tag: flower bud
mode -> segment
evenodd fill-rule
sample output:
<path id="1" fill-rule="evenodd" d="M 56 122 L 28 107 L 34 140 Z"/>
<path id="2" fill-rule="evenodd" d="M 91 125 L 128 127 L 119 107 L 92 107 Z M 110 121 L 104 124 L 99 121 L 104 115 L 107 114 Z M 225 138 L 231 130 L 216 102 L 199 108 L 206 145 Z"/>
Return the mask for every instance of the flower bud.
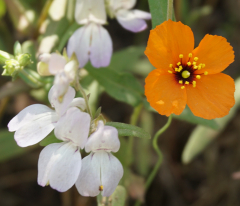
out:
<path id="1" fill-rule="evenodd" d="M 28 65 L 33 63 L 31 60 L 31 55 L 27 53 L 23 53 L 25 54 L 21 54 L 17 56 L 18 61 L 20 65 L 20 66 L 24 67 Z"/>

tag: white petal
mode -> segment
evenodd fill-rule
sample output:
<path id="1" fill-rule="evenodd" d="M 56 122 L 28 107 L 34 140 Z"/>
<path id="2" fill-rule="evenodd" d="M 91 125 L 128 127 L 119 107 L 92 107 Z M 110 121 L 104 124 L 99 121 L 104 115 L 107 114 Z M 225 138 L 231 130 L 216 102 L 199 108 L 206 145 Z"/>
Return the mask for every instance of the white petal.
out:
<path id="1" fill-rule="evenodd" d="M 147 28 L 147 24 L 146 24 L 145 20 L 141 19 L 136 16 L 134 11 L 123 10 L 119 10 L 117 13 L 116 17 L 118 21 L 122 26 L 124 28 L 133 32 L 138 32 L 142 31 Z M 138 11 L 137 14 L 139 15 Z"/>
<path id="2" fill-rule="evenodd" d="M 72 60 L 66 64 L 64 68 L 64 71 L 67 77 L 69 82 L 71 82 L 75 79 L 78 67 L 78 65 L 76 61 L 74 60 Z"/>
<path id="3" fill-rule="evenodd" d="M 139 10 L 133 10 L 129 11 L 132 12 L 136 18 L 148 20 L 152 19 L 151 18 L 151 13 Z"/>
<path id="4" fill-rule="evenodd" d="M 24 147 L 28 146 L 33 145 L 39 142 L 43 139 L 53 130 L 58 119 L 58 115 L 54 112 L 49 112 L 45 113 L 37 115 L 37 118 L 26 124 L 16 131 L 14 135 L 15 140 L 20 147 Z"/>
<path id="5" fill-rule="evenodd" d="M 79 151 L 77 147 L 73 146 L 71 142 L 66 143 L 57 143 L 51 144 L 45 147 L 40 154 L 38 165 L 38 185 L 45 186 L 49 182 L 50 186 L 60 192 L 64 192 L 71 188 L 75 183 L 79 175 L 81 168 L 81 156 Z"/>
<path id="6" fill-rule="evenodd" d="M 119 182 L 123 175 L 123 169 L 122 165 L 118 159 L 110 153 L 104 152 L 100 152 L 102 153 L 101 162 L 101 179 L 103 187 L 102 196 L 109 196 L 113 193 L 117 186 Z M 96 155 L 98 154 L 96 153 L 95 153 Z"/>
<path id="7" fill-rule="evenodd" d="M 75 53 L 77 57 L 79 63 L 79 67 L 84 67 L 87 62 L 88 62 L 89 58 L 90 47 L 91 31 L 92 30 L 91 23 L 90 25 L 86 25 L 76 30 L 73 34 L 69 39 L 67 47 L 67 50 L 68 56 L 72 56 L 73 53 Z"/>
<path id="8" fill-rule="evenodd" d="M 41 104 L 33 104 L 35 105 L 31 105 L 25 108 L 20 112 L 12 119 L 11 120 L 8 124 L 8 128 L 10 132 L 18 130 L 18 129 L 27 124 L 35 120 L 36 119 L 38 119 L 38 115 L 40 114 L 49 113 L 54 113 L 54 110 L 53 110 L 46 106 Z"/>
<path id="9" fill-rule="evenodd" d="M 93 66 L 97 68 L 101 67 L 105 67 L 109 65 L 111 59 L 113 47 L 111 38 L 108 32 L 105 28 L 100 25 L 95 24 L 91 24 L 93 25 L 92 32 L 92 41 L 90 55 L 90 59 Z"/>
<path id="10" fill-rule="evenodd" d="M 98 156 L 93 153 L 92 153 L 84 158 L 83 158 L 82 162 L 82 166 L 80 174 L 75 184 L 78 191 L 82 196 L 97 196 L 99 193 L 99 186 L 101 186 L 100 177 L 100 164 L 101 160 Z"/>
<path id="11" fill-rule="evenodd" d="M 53 85 L 49 92 L 48 97 L 51 104 L 55 109 L 59 116 L 62 116 L 66 111 L 70 104 L 74 98 L 76 92 L 75 91 L 72 87 L 69 86 L 68 89 L 61 102 L 60 103 L 57 95 L 58 93 L 56 92 L 58 88 L 54 85 Z"/>
<path id="12" fill-rule="evenodd" d="M 113 10 L 122 9 L 128 9 L 126 10 L 130 9 L 135 6 L 136 2 L 136 0 L 111 0 L 109 1 L 109 5 Z"/>
<path id="13" fill-rule="evenodd" d="M 77 107 L 80 108 L 83 112 L 86 108 L 86 103 L 84 99 L 85 98 L 77 97 L 79 98 L 74 98 L 72 102 L 70 103 L 69 107 Z"/>
<path id="14" fill-rule="evenodd" d="M 39 55 L 38 59 L 40 59 L 38 60 L 47 64 L 49 64 L 49 61 L 51 57 L 51 54 L 47 53 L 42 53 L 44 54 Z"/>
<path id="15" fill-rule="evenodd" d="M 103 122 L 101 121 L 99 121 L 97 130 L 93 133 L 91 135 L 88 139 L 88 140 L 85 146 L 85 151 L 88 152 L 92 151 L 96 152 L 102 150 L 110 152 L 111 151 L 116 152 L 119 150 L 120 146 L 120 142 L 118 138 L 118 132 L 116 128 L 109 126 L 104 126 Z"/>
<path id="16" fill-rule="evenodd" d="M 65 58 L 62 56 L 58 54 L 54 53 L 52 54 L 51 55 L 51 56 L 49 60 L 49 69 L 50 73 L 55 75 L 56 74 L 64 70 L 64 68 L 66 64 L 67 63 Z"/>
<path id="17" fill-rule="evenodd" d="M 53 95 L 54 96 L 60 101 L 61 101 L 61 100 L 67 92 L 69 88 L 70 82 L 69 78 L 68 77 L 63 70 L 62 72 L 58 73 L 55 75 L 54 84 L 54 89 L 55 87 Z"/>
<path id="18" fill-rule="evenodd" d="M 90 22 L 93 22 L 101 24 L 105 24 L 106 22 L 106 14 L 104 0 L 78 0 L 76 1 L 75 16 L 75 20 L 80 24 L 86 24 Z"/>
<path id="19" fill-rule="evenodd" d="M 70 141 L 74 143 L 76 145 L 82 148 L 83 148 L 86 143 L 88 137 L 90 126 L 91 118 L 89 114 L 84 112 L 81 112 L 78 108 L 74 107 L 70 107 L 67 111 L 65 115 L 60 118 L 55 128 L 55 134 L 57 138 L 62 140 L 65 141 Z"/>

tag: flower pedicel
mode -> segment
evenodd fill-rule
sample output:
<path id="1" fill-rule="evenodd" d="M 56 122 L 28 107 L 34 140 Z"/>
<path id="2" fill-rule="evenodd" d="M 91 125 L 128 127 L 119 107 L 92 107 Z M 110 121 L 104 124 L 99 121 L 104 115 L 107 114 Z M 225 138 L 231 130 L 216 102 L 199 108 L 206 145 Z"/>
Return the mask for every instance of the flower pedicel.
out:
<path id="1" fill-rule="evenodd" d="M 233 78 L 225 74 L 220 73 L 234 61 L 234 51 L 224 37 L 208 34 L 203 38 L 198 47 L 194 49 L 194 37 L 190 28 L 180 22 L 174 22 L 169 19 L 151 31 L 145 53 L 151 63 L 156 69 L 151 72 L 146 78 L 145 93 L 148 101 L 153 108 L 157 110 L 160 114 L 168 116 L 173 113 L 177 115 L 181 114 L 187 104 L 195 116 L 198 116 L 207 119 L 219 118 L 227 115 L 230 109 L 235 104 L 234 95 L 235 87 Z"/>

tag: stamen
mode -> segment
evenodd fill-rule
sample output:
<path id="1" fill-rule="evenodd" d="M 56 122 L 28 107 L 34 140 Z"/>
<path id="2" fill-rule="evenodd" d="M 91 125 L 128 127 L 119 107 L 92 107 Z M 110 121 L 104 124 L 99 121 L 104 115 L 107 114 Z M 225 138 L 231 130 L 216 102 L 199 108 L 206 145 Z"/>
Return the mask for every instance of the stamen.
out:
<path id="1" fill-rule="evenodd" d="M 181 86 L 181 89 L 184 89 L 185 87 L 186 86 Z"/>
<path id="2" fill-rule="evenodd" d="M 188 78 L 190 76 L 190 72 L 186 70 L 182 72 L 182 77 L 184 78 Z"/>
<path id="3" fill-rule="evenodd" d="M 202 68 L 200 64 L 198 67 L 198 71 L 199 70 Z"/>
<path id="4" fill-rule="evenodd" d="M 198 65 L 197 67 L 196 65 L 192 68 L 197 69 L 198 69 Z"/>
<path id="5" fill-rule="evenodd" d="M 190 66 L 191 66 L 191 62 L 187 62 L 187 65 Z"/>
<path id="6" fill-rule="evenodd" d="M 103 191 L 103 185 L 102 185 L 100 186 L 99 187 L 99 191 Z"/>
<path id="7" fill-rule="evenodd" d="M 183 84 L 183 81 L 181 80 L 178 81 L 180 82 L 178 83 Z"/>
<path id="8" fill-rule="evenodd" d="M 200 75 L 196 75 L 196 78 L 199 79 L 202 77 Z"/>
<path id="9" fill-rule="evenodd" d="M 181 62 L 178 62 L 177 64 L 178 66 L 181 65 Z"/>
<path id="10" fill-rule="evenodd" d="M 194 57 L 194 61 L 198 61 L 198 57 Z"/>
<path id="11" fill-rule="evenodd" d="M 179 66 L 178 72 L 182 72 L 180 71 L 184 68 L 181 66 Z"/>
<path id="12" fill-rule="evenodd" d="M 184 83 L 188 85 L 190 83 L 188 81 L 184 81 L 186 82 Z"/>
<path id="13" fill-rule="evenodd" d="M 192 83 L 194 88 L 195 86 L 196 88 L 196 81 L 194 81 Z"/>
<path id="14" fill-rule="evenodd" d="M 191 58 L 192 57 L 192 53 L 189 53 L 188 57 Z"/>
<path id="15" fill-rule="evenodd" d="M 204 75 L 208 75 L 208 72 L 206 71 L 205 70 Z"/>
<path id="16" fill-rule="evenodd" d="M 172 68 L 173 64 L 170 64 L 169 67 Z"/>
<path id="17" fill-rule="evenodd" d="M 179 58 L 183 58 L 183 54 L 181 54 L 180 53 Z"/>
<path id="18" fill-rule="evenodd" d="M 196 62 L 191 63 L 194 65 L 196 65 Z"/>
<path id="19" fill-rule="evenodd" d="M 176 73 L 178 70 L 178 68 L 175 68 Z"/>
<path id="20" fill-rule="evenodd" d="M 205 66 L 205 64 L 202 64 L 202 68 L 206 67 Z"/>
<path id="21" fill-rule="evenodd" d="M 168 71 L 171 75 L 173 72 L 169 70 Z"/>

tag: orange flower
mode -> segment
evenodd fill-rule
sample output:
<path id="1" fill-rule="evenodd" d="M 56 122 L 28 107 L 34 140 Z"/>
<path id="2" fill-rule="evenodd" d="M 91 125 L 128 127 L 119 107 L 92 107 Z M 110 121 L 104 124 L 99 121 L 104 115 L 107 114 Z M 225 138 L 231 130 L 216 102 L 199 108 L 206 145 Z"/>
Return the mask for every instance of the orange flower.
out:
<path id="1" fill-rule="evenodd" d="M 234 95 L 235 87 L 233 78 L 225 74 L 220 73 L 234 61 L 234 53 L 233 49 L 224 37 L 208 34 L 203 38 L 198 47 L 194 49 L 194 37 L 190 28 L 180 22 L 174 22 L 169 19 L 151 31 L 145 53 L 151 63 L 156 69 L 149 73 L 146 79 L 145 92 L 148 101 L 153 108 L 157 110 L 160 114 L 168 116 L 173 113 L 177 115 L 181 114 L 187 104 L 195 116 L 198 116 L 207 119 L 219 118 L 228 114 L 230 109 L 235 104 Z"/>

